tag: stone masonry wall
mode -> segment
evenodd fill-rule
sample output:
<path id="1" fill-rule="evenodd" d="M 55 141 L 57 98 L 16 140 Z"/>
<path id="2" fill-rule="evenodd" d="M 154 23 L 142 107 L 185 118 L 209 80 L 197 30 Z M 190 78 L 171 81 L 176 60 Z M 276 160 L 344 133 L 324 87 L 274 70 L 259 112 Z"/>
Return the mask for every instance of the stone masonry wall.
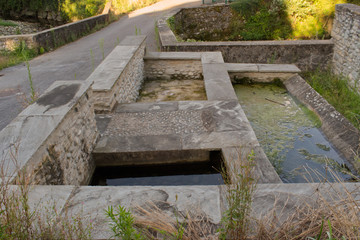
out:
<path id="1" fill-rule="evenodd" d="M 0 50 L 14 50 L 18 46 L 21 41 L 26 41 L 27 46 L 31 48 L 42 47 L 46 49 L 51 49 L 60 46 L 84 36 L 85 33 L 90 32 L 93 28 L 99 24 L 103 24 L 107 22 L 110 14 L 103 14 L 96 16 L 92 17 L 72 23 L 67 24 L 63 25 L 40 32 L 32 34 L 22 35 L 0 36 Z"/>
<path id="2" fill-rule="evenodd" d="M 336 7 L 336 11 L 334 24 L 332 34 L 334 45 L 333 68 L 334 73 L 343 75 L 349 78 L 353 86 L 357 84 L 359 93 L 360 91 L 360 86 L 359 88 L 360 78 L 360 6 L 352 4 L 337 4 Z"/>
<path id="3" fill-rule="evenodd" d="M 92 174 L 95 169 L 95 164 L 92 158 L 91 153 L 94 147 L 98 135 L 95 118 L 91 89 L 89 89 L 78 101 L 71 111 L 67 115 L 39 151 L 41 155 L 41 163 L 34 171 L 34 184 L 69 185 L 86 185 L 90 182 Z"/>
<path id="4" fill-rule="evenodd" d="M 146 80 L 161 80 L 180 79 L 178 80 L 185 79 L 194 79 L 199 80 L 203 79 L 202 72 L 202 65 L 200 60 L 164 60 L 147 59 L 145 62 L 145 72 Z"/>
<path id="5" fill-rule="evenodd" d="M 129 63 L 123 71 L 119 79 L 115 85 L 113 90 L 115 93 L 115 98 L 118 103 L 128 103 L 135 102 L 139 96 L 140 89 L 142 85 L 144 78 L 144 62 L 143 58 L 145 53 L 145 44 L 143 44 L 134 55 Z"/>
<path id="6" fill-rule="evenodd" d="M 89 81 L 94 81 L 94 85 L 92 87 L 94 94 L 95 103 L 94 104 L 96 112 L 109 112 L 112 110 L 116 103 L 128 103 L 135 102 L 138 98 L 140 89 L 144 78 L 143 74 L 144 68 L 145 40 L 146 36 L 129 36 L 122 41 L 105 59 L 88 78 Z"/>
<path id="7" fill-rule="evenodd" d="M 76 185 L 88 184 L 95 167 L 91 154 L 98 135 L 93 105 L 93 99 L 91 87 L 92 82 L 66 81 L 55 81 L 37 101 L 26 108 L 7 126 L 0 133 L 0 162 L 3 169 L 6 169 L 5 175 L 9 181 L 15 183 L 18 175 L 25 173 L 27 178 L 35 184 Z"/>
<path id="8" fill-rule="evenodd" d="M 167 19 L 176 14 L 176 12 L 172 12 L 159 19 L 157 23 L 161 47 L 161 51 L 192 52 L 220 51 L 226 63 L 261 63 L 284 64 L 294 64 L 302 70 L 304 71 L 315 70 L 318 68 L 326 69 L 331 62 L 333 55 L 333 44 L 332 40 L 305 40 L 289 41 L 285 40 L 281 41 L 245 41 L 207 42 L 178 42 L 174 34 L 170 29 L 167 23 Z"/>

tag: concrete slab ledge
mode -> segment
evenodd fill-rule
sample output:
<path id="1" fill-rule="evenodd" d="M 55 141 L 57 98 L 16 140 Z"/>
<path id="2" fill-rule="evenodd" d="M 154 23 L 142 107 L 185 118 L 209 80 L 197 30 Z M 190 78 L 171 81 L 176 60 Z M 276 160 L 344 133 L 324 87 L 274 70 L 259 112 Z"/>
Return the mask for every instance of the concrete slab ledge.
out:
<path id="1" fill-rule="evenodd" d="M 202 53 L 188 52 L 147 52 L 145 56 L 144 55 L 144 60 L 201 60 Z"/>
<path id="2" fill-rule="evenodd" d="M 225 63 L 226 67 L 229 73 L 246 72 L 250 72 L 271 73 L 300 73 L 301 71 L 296 65 L 290 64 L 256 64 L 236 63 Z"/>
<path id="3" fill-rule="evenodd" d="M 13 180 L 19 171 L 26 165 L 32 164 L 32 169 L 41 161 L 38 155 L 36 159 L 33 159 L 35 155 L 44 144 L 67 115 L 74 111 L 79 99 L 87 95 L 87 92 L 91 86 L 90 82 L 68 81 L 55 81 L 35 103 L 29 106 L 24 110 L 7 126 L 0 132 L 0 153 L 2 157 L 0 160 L 2 166 L 5 166 L 7 176 Z"/>
<path id="4" fill-rule="evenodd" d="M 104 213 L 109 206 L 117 207 L 119 205 L 131 210 L 136 217 L 135 207 L 147 207 L 150 203 L 154 203 L 172 219 L 177 219 L 174 212 L 183 213 L 189 212 L 201 214 L 208 217 L 211 224 L 217 227 L 220 222 L 223 212 L 227 207 L 227 203 L 225 198 L 226 186 L 222 185 L 219 186 L 115 186 L 111 187 L 99 186 L 33 186 L 29 193 L 29 204 L 32 209 L 38 209 L 45 212 L 54 206 L 58 213 L 62 216 L 80 216 L 85 224 L 92 222 L 93 227 L 91 231 L 93 239 L 109 239 L 112 235 L 107 218 Z M 304 203 L 310 204 L 322 198 L 330 202 L 338 200 L 339 197 L 348 198 L 346 191 L 351 194 L 356 201 L 360 200 L 360 183 L 305 183 L 301 184 L 258 184 L 254 194 L 252 206 L 252 217 L 259 218 L 269 213 L 274 209 L 274 205 L 278 206 L 276 214 L 280 220 L 284 220 L 291 214 L 293 214 L 294 209 Z M 18 186 L 9 186 L 15 190 L 19 188 Z"/>

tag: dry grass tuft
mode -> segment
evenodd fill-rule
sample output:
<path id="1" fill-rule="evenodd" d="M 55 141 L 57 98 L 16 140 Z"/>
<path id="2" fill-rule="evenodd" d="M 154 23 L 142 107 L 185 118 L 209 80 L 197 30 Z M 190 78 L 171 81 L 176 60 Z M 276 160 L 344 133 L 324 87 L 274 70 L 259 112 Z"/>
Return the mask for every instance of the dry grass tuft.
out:
<path id="1" fill-rule="evenodd" d="M 150 203 L 145 207 L 136 206 L 135 211 L 136 212 L 135 219 L 135 225 L 139 228 L 143 229 L 145 234 L 148 239 L 163 239 L 171 238 L 187 240 L 198 239 L 218 239 L 216 232 L 216 226 L 208 219 L 206 215 L 197 210 L 200 208 L 194 208 L 192 212 L 180 213 L 175 207 L 171 207 L 175 217 L 170 215 L 172 214 L 161 209 L 154 203 Z"/>
<path id="2" fill-rule="evenodd" d="M 29 200 L 29 196 L 32 186 L 30 183 L 30 178 L 25 177 L 26 174 L 20 172 L 16 180 L 17 185 L 13 185 L 8 177 L 8 170 L 4 160 L 2 160 L 0 168 L 0 239 L 91 239 L 91 225 L 84 225 L 80 215 L 68 215 L 65 208 L 62 212 L 58 212 L 56 208 L 56 202 L 40 202 L 37 204 L 31 204 Z M 18 150 L 15 144 L 8 153 L 11 161 L 17 166 L 17 156 Z"/>
<path id="3" fill-rule="evenodd" d="M 359 239 L 360 235 L 360 210 L 359 206 L 360 196 L 360 191 L 359 187 L 349 190 L 344 182 L 339 182 L 333 183 L 319 183 L 314 190 L 314 194 L 308 199 L 301 199 L 300 202 L 291 214 L 284 219 L 281 210 L 279 215 L 276 211 L 279 207 L 277 201 L 275 201 L 273 209 L 271 212 L 261 219 L 255 220 L 255 230 L 253 235 L 248 239 L 280 239 L 318 239 Z M 284 210 L 288 203 L 282 206 Z"/>

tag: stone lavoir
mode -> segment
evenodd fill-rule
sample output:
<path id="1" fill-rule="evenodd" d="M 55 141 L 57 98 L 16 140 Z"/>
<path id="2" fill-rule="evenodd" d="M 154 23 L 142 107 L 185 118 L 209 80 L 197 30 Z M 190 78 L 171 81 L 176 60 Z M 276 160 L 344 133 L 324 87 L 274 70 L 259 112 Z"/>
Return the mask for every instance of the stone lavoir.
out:
<path id="1" fill-rule="evenodd" d="M 353 148 L 359 145 L 359 133 L 297 74 L 301 71 L 295 65 L 225 63 L 220 52 L 145 52 L 145 36 L 129 36 L 121 42 L 86 81 L 65 81 L 55 82 L 38 101 L 24 110 L 19 116 L 0 132 L 1 161 L 9 171 L 5 177 L 15 184 L 18 174 L 25 174 L 33 179 L 35 184 L 58 184 L 53 186 L 35 185 L 29 193 L 29 201 L 34 205 L 40 203 L 44 210 L 49 201 L 56 199 L 58 213 L 62 214 L 79 212 L 84 219 L 93 222 L 92 234 L 95 239 L 111 238 L 104 211 L 110 205 L 121 205 L 127 208 L 146 205 L 148 201 L 167 203 L 158 206 L 171 206 L 184 213 L 196 208 L 208 217 L 210 224 L 217 226 L 227 205 L 224 195 L 225 187 L 221 185 L 159 186 L 83 186 L 89 184 L 96 167 L 172 164 L 204 163 L 212 160 L 214 155 L 220 155 L 229 179 L 234 179 L 243 160 L 254 152 L 254 177 L 258 182 L 258 190 L 254 197 L 255 214 L 261 215 L 266 213 L 265 202 L 268 207 L 276 201 L 273 196 L 303 199 L 313 196 L 313 184 L 283 184 L 264 152 L 243 110 L 232 85 L 232 79 L 250 78 L 260 81 L 270 81 L 277 75 L 289 92 L 319 115 L 324 132 L 338 150 L 359 170 L 358 163 L 354 161 Z M 142 85 L 152 73 L 153 78 L 162 78 L 168 80 L 186 78 L 203 80 L 206 96 L 205 100 L 174 101 L 162 102 L 136 102 Z M 351 189 L 359 187 L 357 183 L 342 183 Z M 326 184 L 317 185 L 318 189 L 330 187 Z M 176 67 L 163 68 L 167 62 Z M 179 72 L 185 72 L 187 76 L 180 76 Z M 8 154 L 12 151 L 18 154 Z"/>

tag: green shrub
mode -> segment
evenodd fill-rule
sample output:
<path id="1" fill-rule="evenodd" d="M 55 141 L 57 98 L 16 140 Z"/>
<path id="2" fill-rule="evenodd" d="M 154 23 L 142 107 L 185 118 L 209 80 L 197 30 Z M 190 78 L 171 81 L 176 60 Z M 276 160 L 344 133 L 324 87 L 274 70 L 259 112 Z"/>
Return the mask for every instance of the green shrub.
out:
<path id="1" fill-rule="evenodd" d="M 105 5 L 106 1 L 102 0 L 88 0 L 84 1 L 68 0 L 62 0 L 64 1 L 61 6 L 61 11 L 64 17 L 68 19 L 74 20 L 83 19 L 89 17 L 94 16 L 101 13 Z"/>
<path id="2" fill-rule="evenodd" d="M 241 40 L 262 40 L 285 39 L 291 37 L 291 25 L 288 19 L 285 2 L 282 0 L 275 0 L 271 1 L 265 0 L 239 0 L 231 4 L 232 9 L 239 13 L 244 19 L 245 24 L 241 28 L 237 30 Z"/>

